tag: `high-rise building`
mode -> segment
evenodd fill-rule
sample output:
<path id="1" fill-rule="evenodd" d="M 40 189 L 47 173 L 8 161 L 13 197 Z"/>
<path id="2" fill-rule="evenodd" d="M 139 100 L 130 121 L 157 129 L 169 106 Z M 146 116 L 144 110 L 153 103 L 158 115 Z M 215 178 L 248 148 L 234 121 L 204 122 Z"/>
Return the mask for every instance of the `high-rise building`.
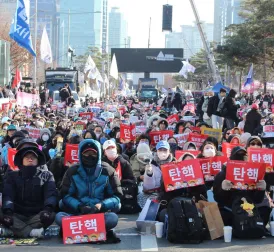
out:
<path id="1" fill-rule="evenodd" d="M 124 18 L 123 15 L 118 7 L 113 7 L 110 12 L 109 15 L 109 30 L 108 45 L 108 49 L 109 53 L 111 52 L 111 48 L 118 48 L 129 47 L 131 46 L 127 44 L 130 43 L 130 39 L 127 34 L 128 34 L 128 30 L 127 23 Z"/>
<path id="2" fill-rule="evenodd" d="M 239 15 L 240 7 L 242 0 L 215 0 L 214 5 L 214 41 L 222 44 L 224 42 L 225 36 L 229 35 L 225 29 L 230 25 L 233 24 L 238 24 L 242 22 L 243 22 L 243 20 Z"/>
<path id="3" fill-rule="evenodd" d="M 198 29 L 196 25 L 182 25 L 181 28 L 181 32 L 177 32 L 171 33 L 166 35 L 165 40 L 165 47 L 168 48 L 183 48 L 184 50 L 184 58 L 190 58 L 197 53 L 203 48 L 203 43 Z M 213 41 L 213 24 L 205 23 L 203 25 L 203 30 L 209 42 Z"/>

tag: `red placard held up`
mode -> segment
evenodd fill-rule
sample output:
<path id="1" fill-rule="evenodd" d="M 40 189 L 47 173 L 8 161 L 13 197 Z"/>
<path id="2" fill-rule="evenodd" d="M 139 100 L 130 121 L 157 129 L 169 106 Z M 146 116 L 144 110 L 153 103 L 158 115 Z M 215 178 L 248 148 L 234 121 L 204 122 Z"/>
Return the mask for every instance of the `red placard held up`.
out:
<path id="1" fill-rule="evenodd" d="M 240 146 L 238 145 L 225 142 L 223 143 L 222 144 L 222 152 L 224 155 L 225 156 L 228 158 L 230 158 L 232 149 L 235 147 Z"/>
<path id="2" fill-rule="evenodd" d="M 208 137 L 208 135 L 198 134 L 194 133 L 190 133 L 188 138 L 188 142 L 192 142 L 196 144 L 195 145 L 198 147 L 196 148 L 200 148 L 204 142 Z"/>
<path id="3" fill-rule="evenodd" d="M 205 184 L 204 183 L 203 175 L 199 161 L 196 159 L 192 160 L 188 160 L 177 163 L 169 163 L 161 166 L 162 174 L 166 192 L 175 190 L 183 188 L 192 187 Z"/>
<path id="4" fill-rule="evenodd" d="M 190 153 L 194 155 L 195 156 L 196 156 L 201 152 L 197 150 L 176 150 L 175 153 L 175 158 L 178 159 L 183 155 L 186 153 Z"/>
<path id="5" fill-rule="evenodd" d="M 73 164 L 79 163 L 78 154 L 79 145 L 77 144 L 66 144 L 65 153 L 64 162 L 65 166 L 69 166 Z"/>
<path id="6" fill-rule="evenodd" d="M 134 141 L 136 138 L 136 127 L 135 125 L 131 125 L 121 124 L 120 127 L 120 137 L 121 141 Z"/>
<path id="7" fill-rule="evenodd" d="M 105 241 L 106 239 L 105 221 L 103 212 L 99 214 L 92 214 L 88 215 L 76 216 L 66 217 L 62 218 L 63 241 L 64 244 L 75 244 L 100 241 Z"/>
<path id="8" fill-rule="evenodd" d="M 18 170 L 18 167 L 14 165 L 14 158 L 17 152 L 18 151 L 14 148 L 9 148 L 8 151 L 8 165 L 10 166 L 11 170 Z"/>
<path id="9" fill-rule="evenodd" d="M 195 105 L 192 103 L 187 103 L 184 107 L 183 111 L 190 111 L 191 113 L 195 113 Z"/>
<path id="10" fill-rule="evenodd" d="M 273 168 L 274 164 L 274 150 L 266 148 L 248 148 L 248 158 L 249 162 L 254 162 L 265 163 L 266 165 L 266 173 L 270 173 L 274 172 Z"/>
<path id="11" fill-rule="evenodd" d="M 168 124 L 172 124 L 172 123 L 180 121 L 179 120 L 179 115 L 177 114 L 173 114 L 175 115 L 172 115 L 167 118 Z"/>
<path id="12" fill-rule="evenodd" d="M 174 134 L 172 130 L 166 130 L 162 131 L 151 131 L 149 134 L 149 135 L 151 139 L 151 144 L 152 146 L 156 146 L 159 141 L 164 140 L 168 140 L 168 138 L 173 137 L 173 133 Z"/>
<path id="13" fill-rule="evenodd" d="M 79 113 L 79 116 L 83 119 L 87 119 L 88 121 L 92 120 L 93 116 L 93 113 L 91 112 L 81 112 L 83 113 Z"/>
<path id="14" fill-rule="evenodd" d="M 231 160 L 227 162 L 226 175 L 226 180 L 230 180 L 233 184 L 233 188 L 240 190 L 252 190 L 256 189 L 256 183 L 259 181 L 264 179 L 265 171 L 265 166 L 267 166 L 263 163 L 256 163 Z"/>
<path id="15" fill-rule="evenodd" d="M 218 174 L 221 171 L 223 164 L 227 162 L 227 157 L 223 156 L 215 156 L 217 157 L 209 158 L 199 159 L 200 164 L 201 166 L 205 181 L 212 181 L 214 180 L 214 176 Z"/>
<path id="16" fill-rule="evenodd" d="M 120 161 L 119 161 L 116 169 L 115 170 L 117 174 L 120 181 L 122 180 L 122 171 Z"/>

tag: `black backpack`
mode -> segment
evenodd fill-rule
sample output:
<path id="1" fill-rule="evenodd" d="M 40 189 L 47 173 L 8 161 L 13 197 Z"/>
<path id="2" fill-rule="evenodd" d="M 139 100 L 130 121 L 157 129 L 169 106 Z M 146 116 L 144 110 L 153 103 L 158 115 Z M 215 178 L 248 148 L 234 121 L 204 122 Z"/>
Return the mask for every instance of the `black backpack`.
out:
<path id="1" fill-rule="evenodd" d="M 178 197 L 170 201 L 168 205 L 167 212 L 168 217 L 167 224 L 166 236 L 168 241 L 174 243 L 192 243 L 196 244 L 200 243 L 203 239 L 203 223 L 201 214 L 199 213 L 194 201 L 190 199 Z"/>
<path id="2" fill-rule="evenodd" d="M 263 221 L 259 214 L 258 209 L 250 198 L 246 197 L 239 197 L 234 200 L 234 201 L 232 205 L 233 223 L 233 237 L 248 239 L 248 238 L 252 239 L 261 238 L 265 235 L 265 230 Z M 248 210 L 248 211 L 243 209 L 244 205 L 245 203 Z M 252 205 L 255 207 L 252 210 L 250 207 L 248 207 Z"/>
<path id="3" fill-rule="evenodd" d="M 219 112 L 221 117 L 225 117 L 228 113 L 228 109 L 227 109 L 225 97 L 220 105 L 220 109 Z"/>
<path id="4" fill-rule="evenodd" d="M 137 201 L 138 187 L 135 181 L 129 180 L 122 180 L 121 183 L 121 185 L 123 193 L 123 198 L 121 201 L 121 209 L 119 213 L 122 214 L 135 214 L 140 212 L 141 210 L 140 206 L 139 206 Z"/>

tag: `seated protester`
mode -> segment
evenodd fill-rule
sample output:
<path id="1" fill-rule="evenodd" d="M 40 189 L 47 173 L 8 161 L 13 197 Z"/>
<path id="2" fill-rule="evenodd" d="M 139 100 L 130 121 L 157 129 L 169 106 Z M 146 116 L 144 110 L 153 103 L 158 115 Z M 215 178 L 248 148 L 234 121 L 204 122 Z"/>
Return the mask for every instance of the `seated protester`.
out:
<path id="1" fill-rule="evenodd" d="M 15 126 L 11 124 L 11 126 L 10 124 L 7 128 L 7 133 L 5 137 L 3 138 L 2 142 L 2 146 L 4 149 L 5 144 L 9 144 L 7 143 L 9 142 L 11 137 L 17 130 Z"/>
<path id="2" fill-rule="evenodd" d="M 167 130 L 168 128 L 168 124 L 167 120 L 166 120 L 162 118 L 161 117 L 158 121 L 158 125 L 159 131 Z"/>
<path id="3" fill-rule="evenodd" d="M 241 135 L 242 134 L 241 130 L 237 127 L 235 127 L 231 130 L 232 134 L 238 135 Z"/>
<path id="4" fill-rule="evenodd" d="M 97 125 L 94 129 L 94 132 L 96 136 L 96 140 L 99 141 L 100 137 L 103 132 L 103 128 L 101 126 Z"/>
<path id="5" fill-rule="evenodd" d="M 49 151 L 53 146 L 51 137 L 51 133 L 49 129 L 45 128 L 40 131 L 40 138 L 37 139 L 37 144 L 41 146 L 42 146 L 42 150 L 46 158 L 46 162 L 48 162 L 50 160 Z"/>
<path id="6" fill-rule="evenodd" d="M 7 228 L 1 229 L 1 231 L 3 236 L 7 236 L 13 233 L 17 237 L 24 238 L 31 237 L 35 237 L 39 238 L 43 237 L 44 230 L 54 222 L 55 215 L 54 210 L 57 204 L 57 192 L 56 187 L 52 173 L 48 171 L 47 167 L 45 164 L 45 158 L 43 152 L 35 147 L 27 147 L 19 150 L 15 156 L 14 161 L 15 165 L 18 166 L 18 170 L 9 172 L 5 179 L 4 184 L 3 199 L 2 212 L 0 212 L 0 222 Z"/>
<path id="7" fill-rule="evenodd" d="M 151 130 L 152 131 L 157 131 L 158 129 L 158 123 L 159 119 L 161 119 L 159 115 L 157 114 L 154 115 L 148 118 L 147 123 L 147 128 Z"/>
<path id="8" fill-rule="evenodd" d="M 233 222 L 233 216 L 231 211 L 233 202 L 237 197 L 246 197 L 251 198 L 254 204 L 258 204 L 262 202 L 264 198 L 266 186 L 266 182 L 263 180 L 257 182 L 256 186 L 257 190 L 240 190 L 232 189 L 232 185 L 231 181 L 226 180 L 226 166 L 223 166 L 222 171 L 216 175 L 213 186 L 213 190 L 214 198 L 218 204 L 225 226 L 232 226 Z M 238 146 L 233 148 L 231 153 L 230 160 L 234 160 L 247 161 L 247 153 L 245 148 Z M 264 219 L 267 216 L 260 216 Z M 269 219 L 269 214 L 266 218 Z M 260 213 L 260 208 L 258 208 L 258 209 Z"/>
<path id="9" fill-rule="evenodd" d="M 171 137 L 167 140 L 170 146 L 170 149 L 173 156 L 175 157 L 175 152 L 176 150 L 180 150 L 183 149 L 178 146 L 178 142 L 176 138 L 172 137 Z"/>
<path id="10" fill-rule="evenodd" d="M 194 126 L 193 122 L 189 121 L 185 121 L 187 122 L 184 122 L 184 128 L 189 128 Z"/>
<path id="11" fill-rule="evenodd" d="M 215 145 L 217 151 L 218 149 L 218 140 L 214 137 L 210 136 L 204 141 L 211 142 Z M 219 152 L 220 155 L 223 153 Z"/>
<path id="12" fill-rule="evenodd" d="M 231 133 L 231 129 L 225 129 L 223 133 L 222 140 L 221 138 L 221 143 L 225 142 L 229 142 L 228 141 L 229 136 L 233 133 Z"/>
<path id="13" fill-rule="evenodd" d="M 246 145 L 248 140 L 251 136 L 251 134 L 247 132 L 246 132 L 242 134 L 241 133 L 240 140 L 240 144 L 244 145 L 245 147 Z"/>
<path id="14" fill-rule="evenodd" d="M 118 222 L 118 216 L 113 212 L 118 212 L 120 209 L 120 199 L 123 196 L 120 183 L 117 174 L 109 164 L 101 161 L 101 147 L 100 143 L 92 139 L 85 139 L 79 145 L 79 165 L 76 165 L 69 168 L 63 179 L 61 191 L 61 195 L 62 199 L 60 203 L 60 209 L 66 212 L 59 212 L 56 216 L 55 222 L 60 226 L 62 226 L 62 218 L 68 216 L 82 215 L 86 214 L 103 213 L 105 214 L 105 222 L 107 234 L 107 240 L 112 239 L 113 242 L 120 242 L 120 239 L 116 237 L 114 233 L 111 229 L 115 228 Z M 90 194 L 90 188 L 93 188 L 93 195 Z"/>
<path id="15" fill-rule="evenodd" d="M 151 140 L 149 135 L 144 133 L 142 134 L 138 137 L 137 136 L 136 142 L 136 144 L 138 147 L 139 143 L 147 143 L 150 147 Z"/>
<path id="16" fill-rule="evenodd" d="M 183 134 L 190 133 L 193 131 L 188 127 L 185 127 L 183 131 Z"/>
<path id="17" fill-rule="evenodd" d="M 251 148 L 262 148 L 263 144 L 261 138 L 257 136 L 252 136 L 247 140 L 246 149 Z"/>
<path id="18" fill-rule="evenodd" d="M 228 138 L 227 142 L 232 144 L 239 145 L 241 140 L 240 141 L 240 136 L 239 135 L 231 134 Z"/>
<path id="19" fill-rule="evenodd" d="M 159 216 L 159 221 L 161 222 L 165 222 L 165 216 L 167 212 L 166 208 L 171 200 L 177 197 L 181 197 L 188 198 L 192 199 L 194 196 L 196 203 L 200 200 L 205 200 L 201 198 L 201 194 L 204 198 L 207 198 L 207 190 L 205 185 L 201 185 L 193 187 L 185 188 L 183 188 L 168 192 L 166 192 L 163 180 L 161 182 L 161 190 L 158 198 L 159 202 L 164 201 L 168 202 L 164 205 L 161 205 L 161 208 Z M 180 157 L 178 161 L 191 160 L 196 158 L 193 154 L 189 153 L 185 153 Z"/>
<path id="20" fill-rule="evenodd" d="M 183 147 L 183 150 L 197 150 L 196 144 L 192 142 L 186 142 Z"/>
<path id="21" fill-rule="evenodd" d="M 184 126 L 184 122 L 183 121 L 179 121 L 176 125 L 174 132 L 174 134 L 183 134 Z"/>
<path id="22" fill-rule="evenodd" d="M 110 138 L 114 138 L 117 144 L 118 143 L 120 142 L 120 127 L 116 126 L 111 130 L 111 132 L 109 134 Z"/>
<path id="23" fill-rule="evenodd" d="M 96 140 L 96 135 L 93 130 L 86 130 L 83 136 L 84 139 L 91 139 Z"/>

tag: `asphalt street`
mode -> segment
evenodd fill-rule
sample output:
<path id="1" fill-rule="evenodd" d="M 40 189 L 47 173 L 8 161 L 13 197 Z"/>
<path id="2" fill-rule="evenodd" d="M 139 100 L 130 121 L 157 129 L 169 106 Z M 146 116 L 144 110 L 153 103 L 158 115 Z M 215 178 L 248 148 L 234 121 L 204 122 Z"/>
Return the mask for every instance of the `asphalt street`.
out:
<path id="1" fill-rule="evenodd" d="M 95 245 L 91 244 L 75 245 L 63 245 L 61 238 L 52 238 L 49 240 L 41 240 L 39 246 L 33 246 L 17 247 L 13 245 L 0 245 L 0 251 L 34 251 L 45 252 L 49 251 L 53 252 L 64 251 L 74 252 L 103 251 L 119 252 L 130 251 L 149 251 L 172 252 L 182 251 L 187 252 L 193 252 L 210 251 L 214 248 L 214 251 L 227 251 L 232 252 L 241 251 L 256 252 L 260 251 L 269 252 L 274 252 L 274 237 L 270 238 L 255 240 L 241 240 L 233 239 L 231 243 L 224 243 L 223 239 L 212 241 L 204 241 L 203 243 L 199 244 L 182 245 L 172 244 L 163 238 L 159 239 L 152 235 L 141 234 L 137 233 L 135 221 L 137 217 L 136 215 L 130 216 L 121 215 L 120 218 L 119 223 L 115 230 L 122 240 L 120 244 L 113 244 Z"/>

